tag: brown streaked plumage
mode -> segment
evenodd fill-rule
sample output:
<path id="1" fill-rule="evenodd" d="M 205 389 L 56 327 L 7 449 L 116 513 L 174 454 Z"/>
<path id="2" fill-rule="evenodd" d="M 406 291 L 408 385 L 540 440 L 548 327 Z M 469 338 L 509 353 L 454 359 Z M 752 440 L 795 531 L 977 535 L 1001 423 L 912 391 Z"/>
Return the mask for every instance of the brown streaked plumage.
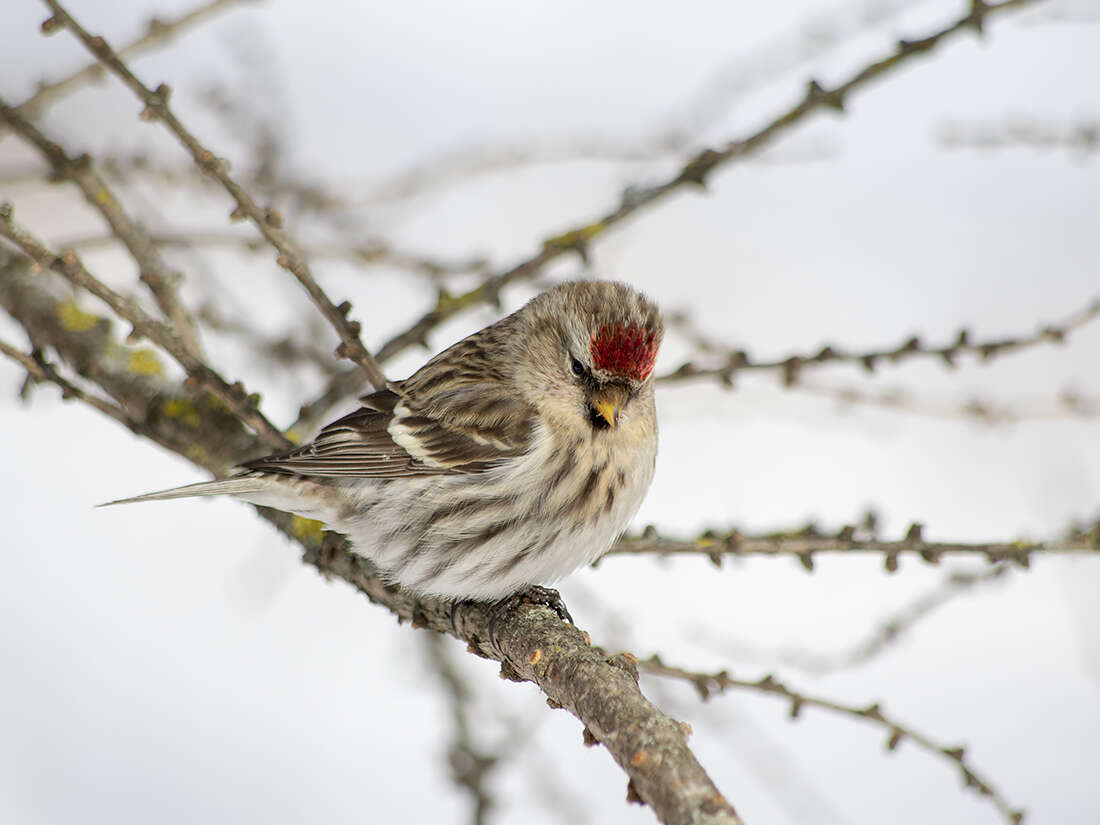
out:
<path id="1" fill-rule="evenodd" d="M 355 551 L 373 560 L 388 577 L 417 592 L 460 598 L 499 599 L 535 584 L 551 582 L 601 555 L 634 515 L 652 478 L 657 445 L 652 370 L 663 331 L 659 310 L 640 293 L 621 283 L 567 282 L 536 297 L 521 309 L 439 353 L 409 378 L 362 398 L 362 407 L 325 427 L 309 445 L 245 463 L 236 477 L 135 497 L 132 501 L 228 493 L 244 499 L 324 521 L 330 528 L 347 534 Z"/>

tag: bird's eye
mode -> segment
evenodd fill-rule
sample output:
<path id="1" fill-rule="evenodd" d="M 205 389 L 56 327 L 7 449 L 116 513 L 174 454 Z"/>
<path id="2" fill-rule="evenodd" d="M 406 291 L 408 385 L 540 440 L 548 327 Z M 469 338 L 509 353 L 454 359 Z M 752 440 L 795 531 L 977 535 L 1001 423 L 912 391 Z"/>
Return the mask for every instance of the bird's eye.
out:
<path id="1" fill-rule="evenodd" d="M 571 368 L 574 375 L 580 377 L 584 375 L 586 371 L 584 365 L 577 358 L 573 358 Z"/>

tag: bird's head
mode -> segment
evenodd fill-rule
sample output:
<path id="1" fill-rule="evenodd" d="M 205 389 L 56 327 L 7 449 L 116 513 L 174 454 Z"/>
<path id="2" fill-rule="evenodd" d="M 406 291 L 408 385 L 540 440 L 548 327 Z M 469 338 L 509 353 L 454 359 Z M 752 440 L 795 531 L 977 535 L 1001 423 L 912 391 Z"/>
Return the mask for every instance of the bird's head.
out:
<path id="1" fill-rule="evenodd" d="M 643 424 L 643 418 L 652 414 L 653 369 L 663 333 L 660 311 L 643 294 L 622 283 L 598 281 L 578 281 L 561 284 L 536 297 L 517 314 L 521 329 L 517 337 L 520 389 L 528 403 L 535 407 L 546 422 L 571 429 L 582 428 L 587 431 L 624 430 Z"/>

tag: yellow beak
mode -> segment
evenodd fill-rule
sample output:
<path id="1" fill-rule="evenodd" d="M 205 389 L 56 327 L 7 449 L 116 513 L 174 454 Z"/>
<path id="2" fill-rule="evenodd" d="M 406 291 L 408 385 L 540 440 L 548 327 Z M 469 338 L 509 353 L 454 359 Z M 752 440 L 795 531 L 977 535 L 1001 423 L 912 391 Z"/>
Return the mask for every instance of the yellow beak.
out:
<path id="1" fill-rule="evenodd" d="M 629 397 L 629 390 L 616 384 L 608 384 L 593 392 L 589 399 L 592 409 L 611 428 L 616 428 L 619 422 L 621 410 Z"/>
<path id="2" fill-rule="evenodd" d="M 602 419 L 603 418 L 611 428 L 615 428 L 618 422 L 620 411 L 619 405 L 608 399 L 594 399 L 593 406 Z"/>

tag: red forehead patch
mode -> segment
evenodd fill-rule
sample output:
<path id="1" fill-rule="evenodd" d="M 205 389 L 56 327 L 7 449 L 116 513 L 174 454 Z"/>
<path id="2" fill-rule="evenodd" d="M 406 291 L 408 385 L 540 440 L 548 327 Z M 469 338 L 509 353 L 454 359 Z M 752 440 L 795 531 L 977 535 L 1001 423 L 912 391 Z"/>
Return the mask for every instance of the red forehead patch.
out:
<path id="1" fill-rule="evenodd" d="M 643 381 L 650 376 L 653 371 L 657 354 L 656 335 L 636 326 L 604 325 L 591 338 L 589 348 L 595 369 L 607 371 L 617 375 Z"/>

